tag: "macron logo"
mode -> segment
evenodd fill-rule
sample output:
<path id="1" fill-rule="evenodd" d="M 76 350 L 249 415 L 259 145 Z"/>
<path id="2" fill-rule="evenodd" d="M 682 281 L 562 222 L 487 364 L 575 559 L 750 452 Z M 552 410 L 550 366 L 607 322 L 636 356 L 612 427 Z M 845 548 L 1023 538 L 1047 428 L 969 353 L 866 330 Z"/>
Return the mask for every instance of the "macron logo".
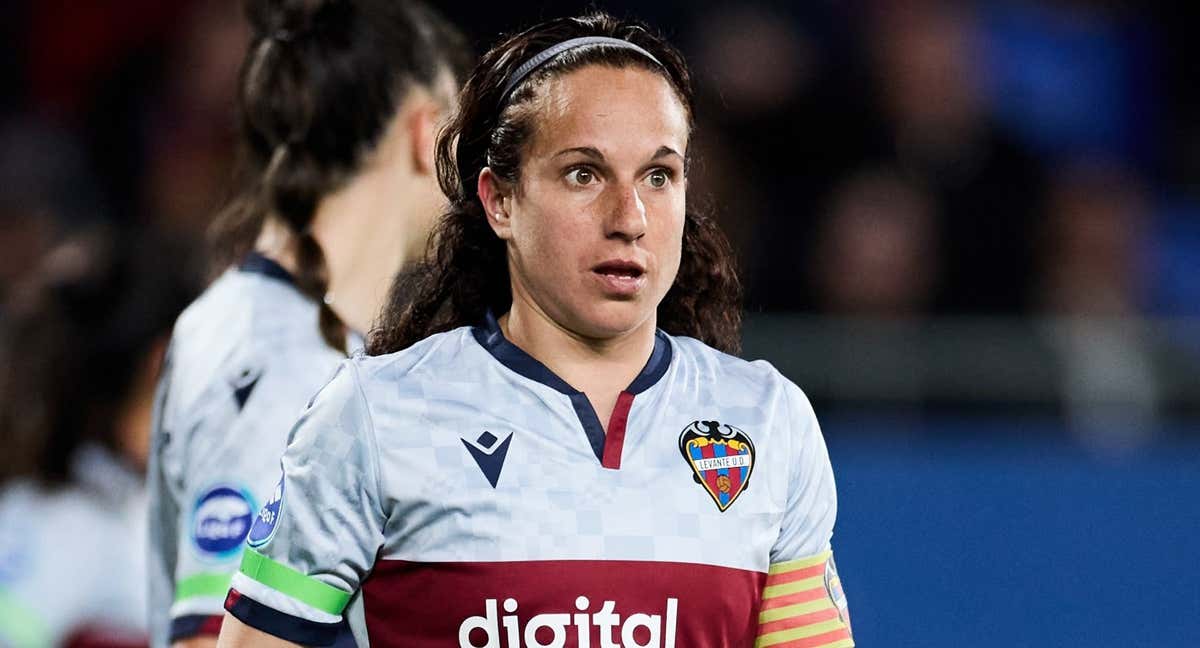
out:
<path id="1" fill-rule="evenodd" d="M 464 438 L 460 439 L 494 489 L 497 485 L 506 455 L 513 435 L 511 433 L 503 441 L 498 443 L 499 439 L 492 433 L 486 431 L 475 440 L 474 445 Z"/>

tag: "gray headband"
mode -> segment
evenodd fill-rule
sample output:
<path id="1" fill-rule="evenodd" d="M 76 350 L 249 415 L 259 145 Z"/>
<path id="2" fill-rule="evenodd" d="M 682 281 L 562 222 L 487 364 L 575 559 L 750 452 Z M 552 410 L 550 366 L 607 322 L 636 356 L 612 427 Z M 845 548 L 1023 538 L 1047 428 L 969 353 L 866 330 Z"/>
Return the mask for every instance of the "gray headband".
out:
<path id="1" fill-rule="evenodd" d="M 506 83 L 499 102 L 502 107 L 507 102 L 509 95 L 513 89 L 534 71 L 558 55 L 570 50 L 590 45 L 607 45 L 634 51 L 644 56 L 661 67 L 662 63 L 646 50 L 628 41 L 611 37 L 591 36 L 571 39 L 562 42 L 542 51 L 518 67 L 510 76 Z"/>

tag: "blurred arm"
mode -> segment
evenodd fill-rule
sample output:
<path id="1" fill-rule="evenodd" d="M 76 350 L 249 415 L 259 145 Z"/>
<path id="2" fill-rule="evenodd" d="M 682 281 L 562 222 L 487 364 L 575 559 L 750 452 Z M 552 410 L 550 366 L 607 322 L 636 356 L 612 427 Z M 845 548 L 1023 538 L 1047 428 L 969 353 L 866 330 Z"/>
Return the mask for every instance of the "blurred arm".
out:
<path id="1" fill-rule="evenodd" d="M 220 648 L 237 648 L 246 647 L 269 648 L 282 648 L 300 645 L 289 642 L 254 628 L 242 622 L 231 614 L 227 612 L 224 617 L 220 634 L 218 639 L 214 641 L 210 638 L 199 638 L 174 644 L 173 648 L 209 648 L 214 645 Z"/>

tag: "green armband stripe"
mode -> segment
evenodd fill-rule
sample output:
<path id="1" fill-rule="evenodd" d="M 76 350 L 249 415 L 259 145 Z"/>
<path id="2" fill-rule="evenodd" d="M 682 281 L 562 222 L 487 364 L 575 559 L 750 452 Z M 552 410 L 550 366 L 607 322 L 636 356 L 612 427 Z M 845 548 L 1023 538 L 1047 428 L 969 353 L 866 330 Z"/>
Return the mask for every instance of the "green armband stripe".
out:
<path id="1" fill-rule="evenodd" d="M 176 585 L 175 596 L 176 601 L 199 597 L 212 597 L 223 598 L 227 595 L 230 585 L 232 575 L 228 573 L 199 573 L 183 579 Z"/>
<path id="2" fill-rule="evenodd" d="M 244 549 L 241 572 L 250 578 L 277 591 L 330 614 L 340 615 L 349 601 L 351 594 L 307 576 L 285 565 L 274 561 L 251 548 Z"/>
<path id="3" fill-rule="evenodd" d="M 52 641 L 52 634 L 42 620 L 31 610 L 27 608 L 10 593 L 0 590 L 0 645 L 9 646 L 16 648 L 35 648 L 51 645 Z"/>

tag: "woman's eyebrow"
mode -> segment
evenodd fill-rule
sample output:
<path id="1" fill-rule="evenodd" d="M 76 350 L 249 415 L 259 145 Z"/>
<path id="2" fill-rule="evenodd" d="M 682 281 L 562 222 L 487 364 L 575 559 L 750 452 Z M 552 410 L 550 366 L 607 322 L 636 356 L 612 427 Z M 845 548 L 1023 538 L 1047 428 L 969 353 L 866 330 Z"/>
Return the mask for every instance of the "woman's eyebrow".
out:
<path id="1" fill-rule="evenodd" d="M 605 159 L 603 154 L 596 148 L 587 146 L 581 147 L 573 147 L 561 150 L 551 157 L 557 157 L 572 153 L 580 153 L 595 160 L 602 161 Z"/>
<path id="2" fill-rule="evenodd" d="M 559 151 L 551 157 L 558 157 L 573 153 L 579 153 L 595 160 L 602 161 L 606 158 L 597 148 L 587 146 L 567 148 Z M 669 146 L 660 146 L 650 160 L 653 161 L 666 157 L 675 156 L 682 160 L 686 159 L 682 155 Z"/>
<path id="3" fill-rule="evenodd" d="M 650 160 L 658 160 L 664 157 L 668 157 L 674 155 L 682 160 L 686 159 L 682 155 L 670 147 L 668 146 L 661 146 Z"/>

